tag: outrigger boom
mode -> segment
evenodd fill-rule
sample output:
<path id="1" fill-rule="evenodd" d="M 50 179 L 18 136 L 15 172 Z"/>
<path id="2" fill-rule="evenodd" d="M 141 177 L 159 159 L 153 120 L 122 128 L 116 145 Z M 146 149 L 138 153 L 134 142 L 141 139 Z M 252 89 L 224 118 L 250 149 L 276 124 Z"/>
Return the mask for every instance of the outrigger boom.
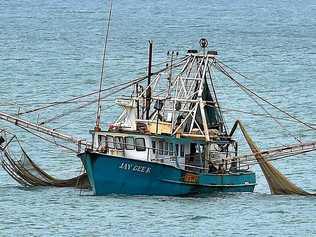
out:
<path id="1" fill-rule="evenodd" d="M 63 141 L 78 145 L 78 153 L 81 149 L 81 145 L 83 149 L 87 148 L 91 148 L 91 144 L 89 143 L 84 139 L 77 138 L 73 136 L 65 134 L 55 130 L 55 129 L 44 127 L 46 126 L 39 125 L 25 120 L 8 114 L 3 112 L 0 112 L 0 119 L 8 122 L 25 129 L 29 129 L 33 131 L 39 132 L 46 135 L 63 140 Z"/>

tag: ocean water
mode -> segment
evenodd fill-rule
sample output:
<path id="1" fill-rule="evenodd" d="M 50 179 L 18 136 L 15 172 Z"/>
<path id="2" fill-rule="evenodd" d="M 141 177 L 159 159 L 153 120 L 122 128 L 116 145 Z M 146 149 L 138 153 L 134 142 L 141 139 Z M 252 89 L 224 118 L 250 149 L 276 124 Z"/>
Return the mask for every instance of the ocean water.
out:
<path id="1" fill-rule="evenodd" d="M 113 0 L 113 9 L 104 87 L 133 79 L 145 73 L 148 40 L 154 40 L 154 64 L 167 60 L 167 50 L 176 50 L 183 56 L 188 48 L 198 48 L 198 41 L 202 36 L 208 39 L 210 49 L 216 49 L 222 61 L 246 75 L 249 79 L 238 77 L 239 81 L 253 89 L 262 96 L 285 110 L 309 123 L 316 124 L 316 1 L 252 1 L 248 0 L 188 1 Z M 316 236 L 316 199 L 312 197 L 288 196 L 271 196 L 267 185 L 259 167 L 254 166 L 258 184 L 254 193 L 213 195 L 209 197 L 193 198 L 126 196 L 95 197 L 89 193 L 70 188 L 23 188 L 15 182 L 0 168 L 0 236 Z M 62 100 L 95 91 L 100 77 L 102 52 L 108 1 L 62 1 L 58 0 L 28 1 L 0 1 L 0 111 L 13 113 L 41 106 L 45 103 Z M 296 135 L 303 141 L 315 140 L 315 132 L 295 123 L 282 120 L 282 127 L 267 117 L 255 116 L 235 111 L 240 110 L 262 114 L 260 108 L 225 79 L 219 77 L 216 81 L 219 97 L 226 111 L 226 120 L 230 126 L 236 118 L 243 120 L 257 144 L 264 148 L 297 142 L 292 135 Z M 78 175 L 82 166 L 75 155 L 46 143 L 31 135 L 0 120 L 0 127 L 15 132 L 32 159 L 51 174 L 61 178 Z M 316 192 L 316 169 L 315 152 L 274 162 L 276 166 L 294 182 L 308 191 Z M 89 139 L 89 130 L 94 126 L 96 106 L 92 105 L 47 124 L 66 133 Z M 33 113 L 23 117 L 34 121 L 48 119 L 85 103 L 80 102 Z M 102 123 L 104 127 L 118 115 L 118 106 L 103 110 Z M 104 103 L 104 108 L 112 104 L 114 99 L 111 95 Z M 278 118 L 284 116 L 268 106 L 267 109 Z"/>

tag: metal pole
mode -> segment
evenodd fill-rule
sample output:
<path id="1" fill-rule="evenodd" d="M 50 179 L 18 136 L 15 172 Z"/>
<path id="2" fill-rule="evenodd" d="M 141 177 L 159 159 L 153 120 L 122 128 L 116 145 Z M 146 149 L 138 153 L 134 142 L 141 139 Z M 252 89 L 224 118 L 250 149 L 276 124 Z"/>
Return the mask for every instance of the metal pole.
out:
<path id="1" fill-rule="evenodd" d="M 85 146 L 89 148 L 91 148 L 91 144 L 87 143 L 84 139 L 77 138 L 57 131 L 53 129 L 38 125 L 30 122 L 10 115 L 2 112 L 0 112 L 0 120 L 4 120 L 13 124 L 17 126 L 21 126 L 21 127 L 33 130 L 49 136 L 57 138 L 71 143 L 84 145 Z"/>
<path id="2" fill-rule="evenodd" d="M 104 44 L 103 55 L 101 73 L 101 77 L 99 83 L 98 97 L 97 104 L 97 109 L 96 120 L 95 131 L 101 131 L 100 125 L 101 115 L 101 94 L 103 81 L 104 75 L 105 64 L 106 56 L 107 44 L 109 35 L 111 18 L 112 12 L 112 0 L 110 0 L 110 6 L 108 18 L 107 23 L 106 36 L 105 34 Z"/>
<path id="3" fill-rule="evenodd" d="M 148 61 L 148 87 L 146 91 L 146 118 L 148 121 L 149 117 L 150 110 L 151 94 L 151 89 L 150 84 L 151 84 L 152 66 L 152 48 L 153 44 L 152 41 L 149 41 Z"/>
<path id="4" fill-rule="evenodd" d="M 137 114 L 137 119 L 139 119 L 139 101 L 138 94 L 139 94 L 138 90 L 138 86 L 139 86 L 137 82 L 136 85 L 134 86 L 136 86 L 135 90 L 136 96 L 136 100 Z"/>

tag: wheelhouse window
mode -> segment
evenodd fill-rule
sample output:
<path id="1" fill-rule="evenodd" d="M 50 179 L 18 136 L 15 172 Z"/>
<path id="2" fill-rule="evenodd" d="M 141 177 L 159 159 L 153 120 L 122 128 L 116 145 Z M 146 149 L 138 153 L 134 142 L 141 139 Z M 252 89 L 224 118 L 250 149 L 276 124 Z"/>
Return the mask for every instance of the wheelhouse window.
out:
<path id="1" fill-rule="evenodd" d="M 172 156 L 174 155 L 173 148 L 173 143 L 169 143 L 169 155 Z"/>
<path id="2" fill-rule="evenodd" d="M 123 138 L 121 137 L 115 137 L 115 148 L 119 150 L 123 150 Z"/>
<path id="3" fill-rule="evenodd" d="M 107 140 L 108 146 L 109 148 L 114 149 L 115 148 L 114 144 L 114 140 L 113 136 L 107 136 Z"/>
<path id="4" fill-rule="evenodd" d="M 159 141 L 159 155 L 163 155 L 163 147 L 164 149 L 163 142 L 162 141 Z"/>
<path id="5" fill-rule="evenodd" d="M 183 157 L 184 157 L 184 144 L 181 144 L 180 147 L 180 156 Z"/>
<path id="6" fill-rule="evenodd" d="M 156 152 L 156 141 L 152 141 L 152 150 L 155 155 Z"/>
<path id="7" fill-rule="evenodd" d="M 176 144 L 176 151 L 175 151 L 177 158 L 179 155 L 179 144 Z"/>
<path id="8" fill-rule="evenodd" d="M 168 142 L 165 142 L 164 149 L 164 155 L 168 155 L 169 153 L 169 146 Z"/>
<path id="9" fill-rule="evenodd" d="M 98 139 L 99 143 L 99 146 L 98 144 L 99 148 L 97 149 L 101 149 L 101 150 L 105 148 L 106 148 L 106 144 L 107 140 L 105 135 L 99 135 Z"/>
<path id="10" fill-rule="evenodd" d="M 135 148 L 134 141 L 134 137 L 125 137 L 125 149 L 128 150 L 134 150 Z"/>
<path id="11" fill-rule="evenodd" d="M 135 142 L 136 150 L 139 151 L 145 151 L 146 149 L 145 143 L 145 139 L 143 138 L 135 138 Z"/>

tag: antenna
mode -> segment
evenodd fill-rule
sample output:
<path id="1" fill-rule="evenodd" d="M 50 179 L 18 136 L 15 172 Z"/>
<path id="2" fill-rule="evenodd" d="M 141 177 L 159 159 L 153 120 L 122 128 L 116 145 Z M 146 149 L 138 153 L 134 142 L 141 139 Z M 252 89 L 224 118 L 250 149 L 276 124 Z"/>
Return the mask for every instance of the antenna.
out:
<path id="1" fill-rule="evenodd" d="M 108 39 L 110 27 L 111 18 L 112 14 L 112 0 L 109 0 L 110 4 L 110 6 L 107 23 L 107 27 L 105 39 L 104 44 L 103 55 L 101 72 L 101 76 L 99 85 L 98 98 L 97 110 L 96 121 L 95 131 L 99 131 L 101 130 L 100 126 L 101 108 L 101 94 L 103 81 L 104 75 L 105 62 L 106 56 L 106 52 Z"/>

